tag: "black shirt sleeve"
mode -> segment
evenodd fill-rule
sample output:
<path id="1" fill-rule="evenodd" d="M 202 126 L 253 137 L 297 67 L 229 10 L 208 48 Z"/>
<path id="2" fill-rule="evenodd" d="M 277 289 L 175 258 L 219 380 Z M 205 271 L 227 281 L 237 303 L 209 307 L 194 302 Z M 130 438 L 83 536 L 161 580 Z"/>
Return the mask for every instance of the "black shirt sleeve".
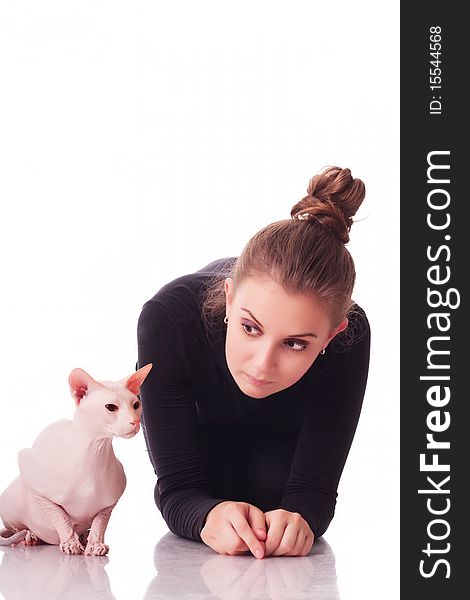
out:
<path id="1" fill-rule="evenodd" d="M 370 342 L 370 327 L 363 312 L 362 315 L 366 329 L 361 340 L 351 346 L 347 353 L 338 355 L 337 364 L 326 377 L 322 378 L 320 383 L 312 388 L 312 398 L 306 398 L 304 408 L 304 417 L 289 477 L 280 507 L 293 512 L 298 512 L 308 523 L 316 537 L 323 535 L 334 515 L 338 485 L 356 429 L 362 405 L 368 375 Z"/>
<path id="2" fill-rule="evenodd" d="M 143 306 L 138 323 L 138 363 L 140 367 L 153 362 L 153 367 L 141 387 L 140 395 L 143 409 L 142 426 L 150 458 L 158 478 L 155 491 L 155 500 L 170 530 L 177 535 L 202 542 L 200 535 L 207 513 L 217 504 L 226 499 L 212 498 L 209 492 L 206 454 L 198 425 L 195 401 L 188 379 L 182 342 L 178 339 L 179 331 L 166 307 L 157 301 L 149 301 Z"/>

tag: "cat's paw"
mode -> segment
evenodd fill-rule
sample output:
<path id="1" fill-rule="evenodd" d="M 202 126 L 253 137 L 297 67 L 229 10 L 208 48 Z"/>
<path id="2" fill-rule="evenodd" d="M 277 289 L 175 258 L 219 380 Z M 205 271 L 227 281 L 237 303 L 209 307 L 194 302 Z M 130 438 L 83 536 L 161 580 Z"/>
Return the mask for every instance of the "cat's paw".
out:
<path id="1" fill-rule="evenodd" d="M 29 546 L 33 546 L 38 545 L 42 542 L 41 541 L 36 535 L 29 530 L 27 530 L 26 533 L 24 541 L 24 545 Z"/>
<path id="2" fill-rule="evenodd" d="M 85 551 L 85 555 L 89 555 L 100 556 L 106 555 L 109 551 L 109 546 L 101 542 L 90 540 L 87 544 Z"/>
<path id="3" fill-rule="evenodd" d="M 71 555 L 76 555 L 84 553 L 84 549 L 80 542 L 78 537 L 75 532 L 72 537 L 65 541 L 59 544 L 59 549 L 66 554 Z"/>

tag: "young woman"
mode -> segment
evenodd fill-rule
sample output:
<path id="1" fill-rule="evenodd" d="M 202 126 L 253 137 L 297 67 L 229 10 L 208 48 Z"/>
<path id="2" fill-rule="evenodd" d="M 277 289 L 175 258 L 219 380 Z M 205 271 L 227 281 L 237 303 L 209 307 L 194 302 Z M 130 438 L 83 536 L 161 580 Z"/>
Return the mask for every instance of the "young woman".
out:
<path id="1" fill-rule="evenodd" d="M 138 368 L 150 363 L 154 365 L 141 388 L 143 431 L 156 476 L 155 501 L 172 533 L 202 542 L 224 555 L 250 551 L 258 558 L 269 555 L 306 556 L 316 538 L 325 532 L 334 514 L 338 484 L 356 428 L 365 391 L 369 362 L 370 330 L 364 311 L 351 300 L 355 277 L 354 263 L 346 247 L 354 215 L 366 194 L 364 184 L 346 169 L 330 167 L 310 179 L 307 195 L 291 209 L 291 218 L 270 224 L 252 237 L 239 257 L 219 259 L 193 274 L 182 276 L 164 286 L 144 305 L 138 321 Z"/>

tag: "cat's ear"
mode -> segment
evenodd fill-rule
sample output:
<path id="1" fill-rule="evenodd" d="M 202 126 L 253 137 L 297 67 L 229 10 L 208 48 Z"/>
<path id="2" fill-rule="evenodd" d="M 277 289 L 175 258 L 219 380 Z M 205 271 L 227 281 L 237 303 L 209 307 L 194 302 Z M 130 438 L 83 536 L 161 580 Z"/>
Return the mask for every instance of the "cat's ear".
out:
<path id="1" fill-rule="evenodd" d="M 71 392 L 77 406 L 91 387 L 104 387 L 100 383 L 94 380 L 87 372 L 80 368 L 74 368 L 70 374 L 68 379 Z"/>
<path id="2" fill-rule="evenodd" d="M 140 387 L 146 378 L 153 366 L 152 362 L 148 364 L 141 368 L 131 375 L 122 379 L 121 383 L 135 395 L 138 395 L 140 391 Z"/>

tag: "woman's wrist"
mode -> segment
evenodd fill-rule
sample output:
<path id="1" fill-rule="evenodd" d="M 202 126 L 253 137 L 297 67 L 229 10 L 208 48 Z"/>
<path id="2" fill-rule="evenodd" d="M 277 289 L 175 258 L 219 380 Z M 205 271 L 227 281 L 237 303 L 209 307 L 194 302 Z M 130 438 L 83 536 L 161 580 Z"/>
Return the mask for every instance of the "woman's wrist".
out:
<path id="1" fill-rule="evenodd" d="M 217 504 L 211 508 L 211 510 L 207 513 L 205 518 L 204 521 L 204 525 L 206 524 L 210 516 L 212 516 L 212 517 L 216 514 L 221 510 L 222 510 L 224 506 L 231 503 L 233 501 L 222 501 Z"/>

